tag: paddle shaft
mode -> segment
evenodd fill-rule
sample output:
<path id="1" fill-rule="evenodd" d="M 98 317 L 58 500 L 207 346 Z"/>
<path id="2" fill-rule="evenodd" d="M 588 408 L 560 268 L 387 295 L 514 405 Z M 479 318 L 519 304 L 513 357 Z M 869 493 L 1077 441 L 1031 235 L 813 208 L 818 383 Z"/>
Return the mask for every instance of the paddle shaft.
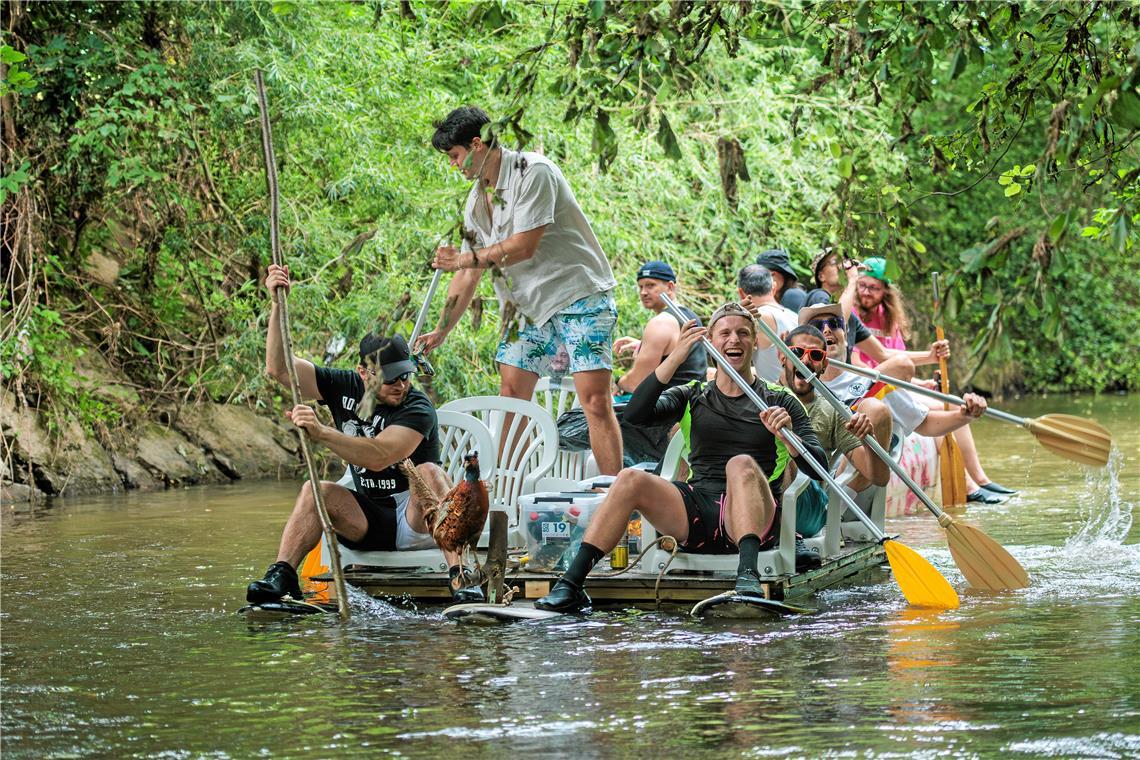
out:
<path id="1" fill-rule="evenodd" d="M 335 533 L 324 502 L 320 479 L 311 448 L 310 438 L 306 430 L 302 429 L 299 438 L 311 485 L 312 494 L 325 542 L 329 546 L 332 569 L 337 596 L 338 612 L 341 618 L 347 620 L 350 614 L 344 577 Z M 275 161 L 264 81 L 261 70 L 256 70 L 254 77 L 258 98 L 268 194 L 270 198 L 270 237 L 272 262 L 278 266 L 282 265 L 279 232 L 279 197 Z M 276 288 L 272 294 L 278 313 L 283 352 L 288 373 L 290 389 L 294 407 L 302 403 L 297 373 L 293 360 L 287 303 L 287 293 L 284 288 Z"/>
<path id="2" fill-rule="evenodd" d="M 791 446 L 793 453 L 803 455 L 824 481 L 828 483 L 843 502 L 880 542 L 888 539 L 879 528 L 855 502 L 841 485 L 831 475 L 828 467 L 816 461 L 796 434 L 788 427 L 780 431 L 782 436 Z M 707 337 L 703 337 L 702 342 L 707 351 L 716 361 L 720 367 L 754 404 L 762 411 L 768 410 L 768 406 L 719 351 L 713 345 Z M 685 326 L 690 320 L 665 293 L 659 295 L 667 310 Z"/>
<path id="3" fill-rule="evenodd" d="M 839 400 L 835 395 L 799 358 L 794 355 L 786 345 L 763 320 L 756 320 L 760 329 L 782 354 L 790 360 L 798 373 L 810 382 L 813 387 L 819 393 L 838 411 L 845 421 L 849 421 L 853 415 L 846 405 Z M 901 466 L 879 443 L 872 435 L 863 437 L 862 442 L 871 448 L 937 518 L 942 518 L 943 512 L 910 477 Z"/>
<path id="4" fill-rule="evenodd" d="M 443 274 L 443 269 L 435 269 L 423 304 L 420 310 L 413 328 L 408 344 L 414 351 L 415 344 L 422 331 L 430 306 L 440 282 Z"/>
<path id="5" fill-rule="evenodd" d="M 947 363 L 945 357 L 939 357 L 938 360 L 940 375 L 940 385 L 943 393 L 949 394 L 949 384 Z M 934 312 L 940 317 L 939 272 L 932 272 L 932 285 L 934 301 Z M 945 335 L 939 318 L 939 323 L 935 325 L 936 340 L 941 341 L 945 340 Z M 946 408 L 949 409 L 949 403 L 946 403 Z"/>
<path id="6" fill-rule="evenodd" d="M 838 360 L 829 358 L 829 363 L 845 370 L 859 374 L 877 381 L 882 380 L 901 388 L 951 404 L 962 405 L 966 403 L 963 398 L 947 393 L 943 393 L 915 384 L 885 375 L 876 370 L 851 364 Z M 1029 421 L 1024 418 L 1005 412 L 988 407 L 983 414 L 1023 427 L 1029 428 Z"/>

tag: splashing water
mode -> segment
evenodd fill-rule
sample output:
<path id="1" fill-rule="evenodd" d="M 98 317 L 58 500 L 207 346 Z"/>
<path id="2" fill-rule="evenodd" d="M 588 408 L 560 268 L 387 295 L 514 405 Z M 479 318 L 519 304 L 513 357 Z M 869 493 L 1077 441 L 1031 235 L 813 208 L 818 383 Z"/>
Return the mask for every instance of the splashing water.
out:
<path id="1" fill-rule="evenodd" d="M 1098 469 L 1084 468 L 1085 488 L 1078 496 L 1078 504 L 1087 522 L 1066 543 L 1066 548 L 1088 549 L 1104 544 L 1119 546 L 1127 536 L 1132 526 L 1132 513 L 1134 504 L 1122 499 L 1119 475 L 1124 463 L 1124 457 L 1120 449 L 1114 446 L 1107 467 Z"/>

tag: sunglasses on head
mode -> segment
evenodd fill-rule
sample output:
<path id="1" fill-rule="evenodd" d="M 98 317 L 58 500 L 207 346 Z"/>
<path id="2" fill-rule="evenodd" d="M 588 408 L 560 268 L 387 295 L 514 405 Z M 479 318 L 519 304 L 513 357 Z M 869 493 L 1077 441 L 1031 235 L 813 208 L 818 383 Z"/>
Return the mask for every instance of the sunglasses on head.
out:
<path id="1" fill-rule="evenodd" d="M 825 328 L 830 329 L 834 332 L 840 332 L 844 327 L 844 322 L 838 317 L 831 316 L 829 317 L 811 320 L 809 324 L 822 332 Z"/>
<path id="2" fill-rule="evenodd" d="M 815 348 L 810 348 L 799 346 L 790 346 L 791 353 L 802 361 L 814 363 L 821 363 L 826 357 L 826 353 L 823 349 Z"/>

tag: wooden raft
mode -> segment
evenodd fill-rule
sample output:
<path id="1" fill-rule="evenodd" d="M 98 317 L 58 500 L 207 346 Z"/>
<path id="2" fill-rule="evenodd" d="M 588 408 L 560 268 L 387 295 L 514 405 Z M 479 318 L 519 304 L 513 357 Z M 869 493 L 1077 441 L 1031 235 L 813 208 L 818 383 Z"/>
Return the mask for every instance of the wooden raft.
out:
<path id="1" fill-rule="evenodd" d="M 666 574 L 657 585 L 658 573 L 634 570 L 615 577 L 604 577 L 609 568 L 604 560 L 588 580 L 588 592 L 593 600 L 606 604 L 655 605 L 655 585 L 662 603 L 689 604 L 733 588 L 734 576 L 722 573 L 675 572 Z M 806 573 L 763 579 L 766 598 L 780 600 L 803 599 L 821 590 L 846 583 L 873 581 L 885 578 L 885 552 L 880 544 L 856 544 L 849 550 Z M 350 566 L 345 568 L 345 581 L 373 596 L 398 604 L 409 602 L 450 602 L 446 573 L 415 570 Z M 545 595 L 561 573 L 549 572 L 531 572 L 515 569 L 507 572 L 504 582 L 519 589 L 514 600 L 533 600 Z M 327 580 L 323 574 L 313 580 Z"/>

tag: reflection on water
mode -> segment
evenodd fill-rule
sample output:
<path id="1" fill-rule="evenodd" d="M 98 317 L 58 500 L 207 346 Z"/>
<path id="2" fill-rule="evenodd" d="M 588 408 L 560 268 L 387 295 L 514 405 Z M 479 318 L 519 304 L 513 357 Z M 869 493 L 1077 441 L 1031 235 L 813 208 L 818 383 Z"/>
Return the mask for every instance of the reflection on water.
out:
<path id="1" fill-rule="evenodd" d="M 1115 397 L 1096 401 L 1095 415 L 1112 428 L 1121 452 L 1115 478 L 1065 463 L 1035 447 L 1032 437 L 1006 426 L 981 422 L 975 429 L 992 478 L 1025 489 L 1014 501 L 957 515 L 985 529 L 1023 563 L 1035 581 L 1028 590 L 996 595 L 969 591 L 952 562 L 939 526 L 925 515 L 900 519 L 889 526 L 931 560 L 963 592 L 962 608 L 939 614 L 908 609 L 892 582 L 832 590 L 819 596 L 819 615 L 766 622 L 694 622 L 672 612 L 617 610 L 593 616 L 488 628 L 444 622 L 438 608 L 412 613 L 354 592 L 352 620 L 343 626 L 332 617 L 260 622 L 236 616 L 245 584 L 270 562 L 297 485 L 267 483 L 66 501 L 32 514 L 4 513 L 2 553 L 3 753 L 15 757 L 115 755 L 316 756 L 388 752 L 427 756 L 457 748 L 474 757 L 526 752 L 582 756 L 709 754 L 991 755 L 1124 757 L 1140 755 L 1140 549 L 1132 516 L 1139 495 L 1137 401 Z M 1063 409 L 1051 400 L 1010 407 L 1030 417 L 1049 411 L 1091 414 L 1084 400 Z"/>

